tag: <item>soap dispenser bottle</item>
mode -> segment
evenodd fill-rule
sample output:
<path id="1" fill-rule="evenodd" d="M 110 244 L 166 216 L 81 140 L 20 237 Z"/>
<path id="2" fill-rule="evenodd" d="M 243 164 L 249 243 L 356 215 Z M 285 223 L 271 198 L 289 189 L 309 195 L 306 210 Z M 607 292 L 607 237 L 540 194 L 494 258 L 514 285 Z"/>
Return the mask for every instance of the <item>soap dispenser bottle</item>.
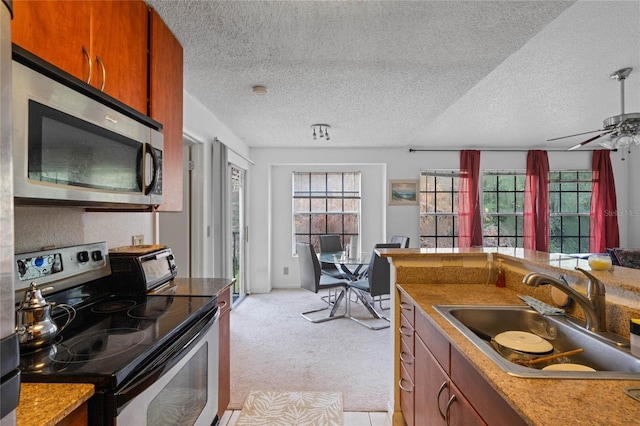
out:
<path id="1" fill-rule="evenodd" d="M 497 274 L 496 287 L 502 287 L 500 288 L 506 287 L 506 281 L 504 268 L 501 259 L 498 259 Z"/>

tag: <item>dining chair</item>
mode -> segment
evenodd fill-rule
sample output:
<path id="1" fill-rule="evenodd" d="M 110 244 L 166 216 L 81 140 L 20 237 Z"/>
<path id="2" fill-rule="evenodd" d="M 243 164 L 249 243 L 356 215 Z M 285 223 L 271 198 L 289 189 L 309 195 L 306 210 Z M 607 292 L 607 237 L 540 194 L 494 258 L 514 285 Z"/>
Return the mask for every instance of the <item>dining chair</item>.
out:
<path id="1" fill-rule="evenodd" d="M 319 236 L 320 248 L 320 253 L 334 253 L 343 251 L 341 240 L 339 235 L 328 234 Z M 321 262 L 321 270 L 323 274 L 328 275 L 337 279 L 342 279 L 346 278 L 341 270 L 333 263 Z"/>
<path id="2" fill-rule="evenodd" d="M 410 238 L 405 236 L 393 235 L 390 240 L 390 243 L 400 243 L 400 248 L 408 248 L 409 244 Z"/>
<path id="3" fill-rule="evenodd" d="M 345 279 L 338 279 L 321 273 L 320 263 L 312 245 L 307 243 L 296 243 L 296 246 L 300 269 L 300 279 L 301 287 L 317 294 L 321 290 L 329 290 L 329 298 L 323 299 L 327 305 L 325 307 L 301 313 L 302 317 L 311 322 L 318 323 L 344 317 L 346 316 L 348 307 L 345 302 L 345 309 L 343 314 L 336 315 L 338 308 L 348 292 L 349 281 Z M 308 315 L 321 311 L 330 309 L 329 316 L 315 319 Z"/>
<path id="4" fill-rule="evenodd" d="M 389 318 L 385 317 L 375 310 L 374 305 L 376 299 L 386 295 L 390 295 L 391 288 L 390 279 L 390 265 L 388 259 L 378 256 L 375 251 L 376 248 L 401 248 L 400 243 L 377 243 L 372 252 L 369 265 L 366 274 L 364 278 L 349 283 L 350 294 L 356 292 L 356 300 L 360 300 L 374 318 L 384 320 L 390 323 Z M 348 305 L 347 315 L 353 320 L 373 330 L 388 328 L 390 324 L 384 324 L 380 326 L 376 326 L 372 325 L 352 316 Z M 351 295 L 349 299 L 351 302 Z"/>

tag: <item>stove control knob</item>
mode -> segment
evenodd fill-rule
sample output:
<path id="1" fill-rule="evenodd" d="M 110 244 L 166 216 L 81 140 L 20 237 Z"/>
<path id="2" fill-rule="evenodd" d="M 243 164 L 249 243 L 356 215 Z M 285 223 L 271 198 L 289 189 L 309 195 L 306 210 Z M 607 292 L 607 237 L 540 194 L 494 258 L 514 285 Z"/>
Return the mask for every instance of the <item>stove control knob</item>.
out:
<path id="1" fill-rule="evenodd" d="M 103 258 L 102 252 L 98 250 L 91 252 L 91 257 L 93 261 L 101 261 Z"/>
<path id="2" fill-rule="evenodd" d="M 87 262 L 89 259 L 89 255 L 88 251 L 80 251 L 79 253 L 78 251 L 77 258 L 78 262 L 83 263 Z"/>

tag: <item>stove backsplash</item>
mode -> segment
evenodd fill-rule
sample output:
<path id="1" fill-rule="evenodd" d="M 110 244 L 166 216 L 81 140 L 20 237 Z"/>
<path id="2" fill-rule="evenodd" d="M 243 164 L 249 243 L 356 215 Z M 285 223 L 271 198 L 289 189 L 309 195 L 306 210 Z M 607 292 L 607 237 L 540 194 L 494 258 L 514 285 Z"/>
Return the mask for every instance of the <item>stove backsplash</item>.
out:
<path id="1" fill-rule="evenodd" d="M 97 241 L 106 241 L 108 248 L 132 245 L 132 235 L 144 235 L 145 244 L 153 243 L 153 214 L 145 212 L 87 212 L 81 208 L 55 207 L 16 206 L 14 222 L 15 238 L 15 253 L 22 253 L 42 250 L 45 247 L 62 247 L 90 243 Z"/>

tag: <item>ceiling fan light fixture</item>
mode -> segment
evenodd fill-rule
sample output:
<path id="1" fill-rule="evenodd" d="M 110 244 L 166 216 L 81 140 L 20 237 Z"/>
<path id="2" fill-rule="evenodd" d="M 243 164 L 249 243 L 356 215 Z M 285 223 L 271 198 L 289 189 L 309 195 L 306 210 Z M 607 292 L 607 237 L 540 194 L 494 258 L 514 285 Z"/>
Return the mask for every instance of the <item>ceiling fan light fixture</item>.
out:
<path id="1" fill-rule="evenodd" d="M 617 115 L 606 118 L 603 122 L 603 129 L 550 139 L 548 141 L 557 140 L 589 133 L 602 132 L 598 135 L 590 138 L 567 149 L 570 151 L 577 149 L 604 136 L 608 135 L 608 137 L 598 142 L 599 145 L 610 150 L 617 150 L 618 148 L 629 147 L 633 144 L 640 145 L 640 113 L 625 113 L 625 100 L 624 81 L 630 74 L 633 68 L 623 68 L 612 73 L 609 77 L 620 82 L 621 113 Z"/>
<path id="2" fill-rule="evenodd" d="M 607 149 L 612 150 L 616 149 L 616 144 L 615 140 L 610 139 L 605 141 L 599 142 L 599 145 Z"/>

